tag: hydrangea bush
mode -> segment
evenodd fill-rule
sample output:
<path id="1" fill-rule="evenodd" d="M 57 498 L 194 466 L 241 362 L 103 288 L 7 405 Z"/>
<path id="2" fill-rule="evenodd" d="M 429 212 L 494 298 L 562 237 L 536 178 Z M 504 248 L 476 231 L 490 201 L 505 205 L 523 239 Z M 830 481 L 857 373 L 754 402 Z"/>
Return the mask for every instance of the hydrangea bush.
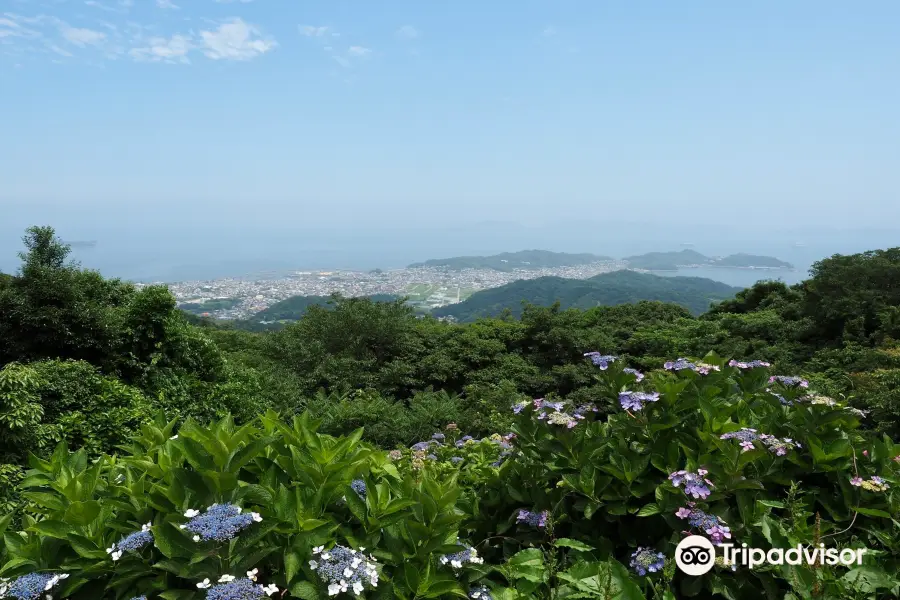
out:
<path id="1" fill-rule="evenodd" d="M 91 457 L 60 445 L 48 460 L 32 457 L 20 490 L 27 503 L 24 514 L 0 517 L 0 599 L 233 600 L 275 598 L 461 598 L 510 600 L 534 598 L 673 599 L 677 598 L 782 599 L 894 598 L 900 595 L 900 497 L 897 493 L 900 446 L 887 438 L 875 439 L 859 429 L 863 413 L 814 393 L 802 377 L 778 374 L 762 361 L 682 357 L 641 372 L 629 367 L 627 358 L 591 352 L 584 355 L 596 368 L 598 397 L 576 404 L 553 397 L 518 403 L 508 409 L 513 429 L 477 440 L 451 425 L 407 449 L 381 450 L 360 442 L 361 430 L 341 439 L 318 433 L 318 423 L 303 414 L 287 424 L 271 412 L 238 429 L 228 417 L 210 425 L 158 421 L 145 427 L 120 456 Z M 714 543 L 786 548 L 799 544 L 870 549 L 862 565 L 850 568 L 821 565 L 748 570 L 719 565 L 703 577 L 687 577 L 676 571 L 673 558 L 675 545 L 687 535 L 704 535 Z"/>

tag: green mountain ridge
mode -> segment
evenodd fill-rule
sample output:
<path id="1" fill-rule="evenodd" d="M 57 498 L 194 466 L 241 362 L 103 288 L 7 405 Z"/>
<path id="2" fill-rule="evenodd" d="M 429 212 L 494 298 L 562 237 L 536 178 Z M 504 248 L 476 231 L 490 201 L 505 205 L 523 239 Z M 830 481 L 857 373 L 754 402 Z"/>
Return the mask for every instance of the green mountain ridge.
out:
<path id="1" fill-rule="evenodd" d="M 687 309 L 694 314 L 699 314 L 709 309 L 712 303 L 732 298 L 742 289 L 709 279 L 696 277 L 667 277 L 623 270 L 602 274 L 586 279 L 571 279 L 552 276 L 516 281 L 506 285 L 477 292 L 463 302 L 434 309 L 431 313 L 437 317 L 452 317 L 465 323 L 483 317 L 498 316 L 508 308 L 514 316 L 522 313 L 522 301 L 539 306 L 550 306 L 558 300 L 563 308 L 576 308 L 585 309 L 603 305 L 617 305 L 647 300 L 675 303 Z"/>
<path id="2" fill-rule="evenodd" d="M 522 251 L 502 253 L 488 256 L 465 256 L 440 259 L 432 259 L 408 265 L 408 268 L 435 267 L 442 267 L 454 270 L 470 269 L 492 269 L 500 271 L 511 271 L 517 269 L 532 269 L 582 265 L 603 261 L 614 260 L 610 257 L 586 253 L 565 253 L 540 250 L 526 250 Z"/>
<path id="3" fill-rule="evenodd" d="M 683 267 L 702 266 L 709 266 L 735 268 L 758 268 L 791 269 L 795 268 L 792 264 L 773 257 L 742 253 L 738 253 L 716 258 L 706 256 L 694 250 L 686 249 L 680 251 L 660 252 L 652 252 L 623 258 L 631 268 L 650 270 L 660 270 L 673 271 Z"/>

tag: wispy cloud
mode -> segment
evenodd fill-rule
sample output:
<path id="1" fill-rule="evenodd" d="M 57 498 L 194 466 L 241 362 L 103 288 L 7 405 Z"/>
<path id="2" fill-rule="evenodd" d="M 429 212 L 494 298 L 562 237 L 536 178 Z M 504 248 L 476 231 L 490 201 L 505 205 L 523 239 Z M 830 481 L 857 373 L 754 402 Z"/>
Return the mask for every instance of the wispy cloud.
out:
<path id="1" fill-rule="evenodd" d="M 547 37 L 551 37 L 557 35 L 558 31 L 555 27 L 551 26 L 546 26 L 542 32 L 542 36 Z"/>
<path id="2" fill-rule="evenodd" d="M 414 27 L 410 25 L 407 25 L 400 27 L 396 33 L 398 37 L 409 39 L 414 39 L 420 37 L 420 32 Z"/>
<path id="3" fill-rule="evenodd" d="M 98 31 L 85 28 L 76 28 L 65 25 L 61 27 L 61 33 L 64 39 L 68 42 L 79 47 L 84 47 L 89 45 L 94 46 L 98 45 L 106 40 L 106 34 Z"/>
<path id="4" fill-rule="evenodd" d="M 156 3 L 159 8 L 168 10 L 175 9 L 175 10 L 179 9 L 179 6 L 175 4 L 172 0 L 156 0 Z"/>
<path id="5" fill-rule="evenodd" d="M 148 38 L 146 46 L 133 48 L 128 52 L 132 58 L 138 61 L 180 63 L 185 64 L 189 63 L 188 53 L 196 47 L 190 37 L 176 33 L 171 38 L 157 37 Z"/>
<path id="6" fill-rule="evenodd" d="M 301 33 L 306 36 L 311 37 L 321 37 L 330 34 L 334 35 L 330 27 L 326 26 L 322 26 L 301 25 L 299 28 Z"/>
<path id="7" fill-rule="evenodd" d="M 222 24 L 216 31 L 200 31 L 204 55 L 213 60 L 248 60 L 261 55 L 274 49 L 278 45 L 273 38 L 263 37 L 258 28 L 245 22 L 239 18 L 234 18 L 227 22 Z"/>
<path id="8" fill-rule="evenodd" d="M 352 46 L 348 49 L 347 53 L 351 56 L 363 57 L 371 54 L 371 49 L 365 47 L 359 46 Z"/>

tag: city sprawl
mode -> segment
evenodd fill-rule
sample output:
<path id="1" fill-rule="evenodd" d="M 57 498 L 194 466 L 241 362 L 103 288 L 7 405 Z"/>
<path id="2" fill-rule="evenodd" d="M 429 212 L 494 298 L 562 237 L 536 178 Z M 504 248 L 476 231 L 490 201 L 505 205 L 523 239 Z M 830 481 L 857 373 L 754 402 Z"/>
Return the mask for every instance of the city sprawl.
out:
<path id="1" fill-rule="evenodd" d="M 264 276 L 170 283 L 169 287 L 180 305 L 202 305 L 215 300 L 233 299 L 234 306 L 209 310 L 209 316 L 225 319 L 241 319 L 246 318 L 282 300 L 296 296 L 325 296 L 336 293 L 346 296 L 367 296 L 377 294 L 387 294 L 409 297 L 410 303 L 429 308 L 447 305 L 463 300 L 476 291 L 504 285 L 513 281 L 549 276 L 581 279 L 625 268 L 624 261 L 612 260 L 576 266 L 517 270 L 505 272 L 488 269 L 449 270 L 442 268 L 411 268 L 363 272 L 357 271 L 299 271 L 283 276 Z"/>

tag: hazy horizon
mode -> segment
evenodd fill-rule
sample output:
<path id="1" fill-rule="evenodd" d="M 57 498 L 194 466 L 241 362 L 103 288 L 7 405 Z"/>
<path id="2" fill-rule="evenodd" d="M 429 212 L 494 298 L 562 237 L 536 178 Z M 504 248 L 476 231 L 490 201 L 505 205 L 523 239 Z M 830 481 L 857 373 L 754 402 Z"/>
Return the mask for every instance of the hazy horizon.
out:
<path id="1" fill-rule="evenodd" d="M 672 249 L 687 241 L 706 253 L 756 252 L 804 265 L 826 255 L 900 245 L 897 231 L 863 231 L 879 224 L 900 223 L 900 77 L 900 47 L 895 36 L 900 4 L 883 0 L 857 5 L 834 1 L 646 4 L 542 0 L 436 3 L 401 0 L 382 6 L 343 1 L 290 3 L 98 0 L 15 0 L 0 19 L 0 111 L 7 116 L 0 147 L 0 270 L 13 270 L 25 226 L 50 223 L 65 240 L 98 240 L 98 248 L 80 258 L 111 276 L 170 278 L 189 273 L 240 273 L 261 268 L 390 268 L 425 259 L 535 249 L 620 255 Z M 794 241 L 808 244 L 802 252 L 789 253 Z"/>

